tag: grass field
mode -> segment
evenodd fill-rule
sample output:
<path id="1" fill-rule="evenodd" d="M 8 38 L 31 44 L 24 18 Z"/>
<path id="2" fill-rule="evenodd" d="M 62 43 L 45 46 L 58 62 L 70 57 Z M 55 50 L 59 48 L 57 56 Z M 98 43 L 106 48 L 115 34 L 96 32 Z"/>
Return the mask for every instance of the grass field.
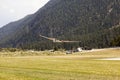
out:
<path id="1" fill-rule="evenodd" d="M 120 49 L 104 49 L 106 50 L 90 51 L 85 51 L 68 55 L 63 54 L 65 53 L 60 53 L 63 55 L 53 55 L 45 56 L 47 55 L 31 56 L 27 55 L 23 56 L 14 56 L 0 57 L 0 80 L 120 80 L 120 61 L 108 61 L 96 60 L 96 59 L 112 57 L 120 57 Z"/>

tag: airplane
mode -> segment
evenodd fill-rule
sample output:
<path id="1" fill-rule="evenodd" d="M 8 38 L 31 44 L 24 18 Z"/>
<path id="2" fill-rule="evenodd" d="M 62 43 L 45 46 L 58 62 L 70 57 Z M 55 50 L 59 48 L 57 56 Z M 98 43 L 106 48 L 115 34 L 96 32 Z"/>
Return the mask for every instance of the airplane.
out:
<path id="1" fill-rule="evenodd" d="M 40 37 L 53 41 L 55 43 L 70 43 L 81 42 L 79 41 L 75 41 L 63 40 L 59 40 L 55 38 L 45 37 L 47 36 L 40 35 Z"/>

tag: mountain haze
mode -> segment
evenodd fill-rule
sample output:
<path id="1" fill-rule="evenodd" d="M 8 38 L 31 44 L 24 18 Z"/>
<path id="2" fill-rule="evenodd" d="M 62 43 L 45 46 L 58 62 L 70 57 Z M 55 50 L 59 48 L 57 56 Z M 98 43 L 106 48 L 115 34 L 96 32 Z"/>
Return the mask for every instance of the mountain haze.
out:
<path id="1" fill-rule="evenodd" d="M 54 37 L 63 40 L 74 40 L 81 41 L 81 46 L 100 47 L 109 47 L 113 44 L 111 44 L 114 39 L 120 36 L 120 0 L 50 0 L 45 6 L 39 9 L 36 13 L 29 15 L 22 19 L 18 21 L 10 23 L 0 29 L 0 47 L 15 47 L 34 48 L 42 48 L 47 46 L 47 48 L 49 48 L 53 46 L 49 44 L 53 44 L 49 41 L 40 37 L 39 35 L 43 35 L 49 37 Z"/>

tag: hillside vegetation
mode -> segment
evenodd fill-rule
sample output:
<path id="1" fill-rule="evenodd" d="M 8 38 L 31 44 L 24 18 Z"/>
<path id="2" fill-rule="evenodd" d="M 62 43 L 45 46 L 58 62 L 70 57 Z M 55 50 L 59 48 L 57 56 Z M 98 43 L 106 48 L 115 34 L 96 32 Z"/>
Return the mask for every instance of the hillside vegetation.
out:
<path id="1" fill-rule="evenodd" d="M 42 38 L 38 35 L 48 36 L 49 37 L 54 37 L 63 40 L 74 40 L 81 41 L 80 47 L 81 46 L 85 46 L 101 48 L 101 47 L 120 46 L 117 44 L 112 44 L 114 39 L 116 39 L 120 34 L 120 0 L 50 0 L 45 6 L 40 9 L 35 13 L 24 18 L 20 20 L 9 24 L 0 29 L 0 47 L 14 47 L 32 49 L 49 49 L 53 48 L 52 44 L 54 44 L 52 42 Z"/>

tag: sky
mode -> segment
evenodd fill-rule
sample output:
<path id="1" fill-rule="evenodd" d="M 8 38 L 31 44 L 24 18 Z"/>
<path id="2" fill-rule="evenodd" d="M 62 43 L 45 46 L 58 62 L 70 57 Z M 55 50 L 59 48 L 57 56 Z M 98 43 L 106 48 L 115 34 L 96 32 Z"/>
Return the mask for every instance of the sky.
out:
<path id="1" fill-rule="evenodd" d="M 1 27 L 9 23 L 20 19 L 26 16 L 27 15 L 35 13 L 36 11 L 46 4 L 49 0 L 0 0 L 0 27 Z"/>

